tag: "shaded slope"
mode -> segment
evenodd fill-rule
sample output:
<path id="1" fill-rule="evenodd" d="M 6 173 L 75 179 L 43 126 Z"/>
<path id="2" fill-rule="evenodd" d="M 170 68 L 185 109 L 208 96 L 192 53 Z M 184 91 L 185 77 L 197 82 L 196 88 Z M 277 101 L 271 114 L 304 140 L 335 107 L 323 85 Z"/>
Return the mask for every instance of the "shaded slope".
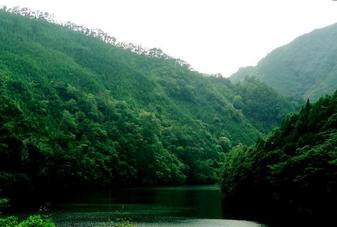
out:
<path id="1" fill-rule="evenodd" d="M 294 114 L 285 119 L 280 128 L 275 130 L 264 140 L 260 140 L 253 146 L 248 148 L 241 146 L 235 148 L 227 154 L 226 158 L 222 188 L 228 200 L 235 204 L 234 207 L 242 211 L 252 211 L 251 209 L 262 217 L 277 218 L 273 221 L 282 219 L 289 220 L 290 215 L 297 219 L 309 221 L 316 219 L 319 223 L 334 220 L 337 210 L 335 206 L 337 199 L 337 175 L 337 152 L 336 148 L 337 142 L 337 92 L 332 96 L 321 97 L 315 104 L 306 103 L 298 114 Z"/>

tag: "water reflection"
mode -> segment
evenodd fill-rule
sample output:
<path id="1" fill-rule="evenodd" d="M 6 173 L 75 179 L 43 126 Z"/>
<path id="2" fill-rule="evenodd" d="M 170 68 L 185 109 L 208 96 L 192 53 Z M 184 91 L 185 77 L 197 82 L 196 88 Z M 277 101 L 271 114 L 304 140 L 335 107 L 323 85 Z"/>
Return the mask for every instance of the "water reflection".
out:
<path id="1" fill-rule="evenodd" d="M 218 186 L 186 186 L 184 187 L 137 188 L 133 188 L 95 192 L 95 193 L 79 195 L 73 198 L 71 202 L 57 204 L 55 208 L 52 212 L 52 215 L 59 226 L 65 226 L 71 222 L 73 226 L 86 226 L 86 223 L 92 223 L 88 226 L 94 226 L 93 223 L 99 223 L 118 218 L 126 218 L 132 221 L 137 222 L 137 226 L 217 226 L 240 227 L 257 227 L 262 225 L 252 222 L 225 220 L 229 216 L 224 213 L 222 207 L 222 194 Z"/>

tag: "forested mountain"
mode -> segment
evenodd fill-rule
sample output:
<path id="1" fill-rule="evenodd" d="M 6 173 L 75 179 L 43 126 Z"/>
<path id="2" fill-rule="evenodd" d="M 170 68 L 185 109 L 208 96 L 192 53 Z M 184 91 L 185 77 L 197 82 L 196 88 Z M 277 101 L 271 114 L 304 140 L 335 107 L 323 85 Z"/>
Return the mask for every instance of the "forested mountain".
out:
<path id="1" fill-rule="evenodd" d="M 264 140 L 259 140 L 253 147 L 236 146 L 226 156 L 224 177 L 222 187 L 228 201 L 232 202 L 239 210 L 260 211 L 264 217 L 271 217 L 276 216 L 289 221 L 288 215 L 313 219 L 319 217 L 320 224 L 327 218 L 334 219 L 337 212 L 336 206 L 337 200 L 337 98 L 337 92 L 332 96 L 326 96 L 321 98 L 314 104 L 307 103 L 298 114 L 294 114 L 285 119 L 280 128 L 275 130 Z"/>
<path id="2" fill-rule="evenodd" d="M 238 81 L 247 76 L 254 76 L 273 88 L 282 95 L 307 99 L 308 98 L 316 100 L 321 96 L 327 94 L 331 94 L 337 87 L 337 24 L 335 24 L 324 28 L 315 30 L 296 39 L 292 42 L 284 46 L 277 48 L 260 61 L 256 67 L 245 68 L 240 70 L 231 76 L 231 81 Z"/>
<path id="3" fill-rule="evenodd" d="M 211 183 L 218 179 L 218 172 L 222 164 L 224 153 L 233 145 L 240 143 L 251 144 L 264 132 L 276 125 L 284 115 L 295 109 L 294 105 L 257 80 L 249 79 L 240 84 L 234 85 L 227 79 L 203 75 L 193 70 L 181 60 L 172 58 L 157 49 L 146 50 L 130 44 L 119 43 L 113 38 L 99 30 L 92 30 L 69 23 L 62 25 L 52 23 L 46 14 L 35 13 L 25 9 L 2 10 L 0 14 L 0 191 L 14 193 L 20 189 L 26 192 L 47 189 L 69 188 L 80 185 L 135 184 Z"/>

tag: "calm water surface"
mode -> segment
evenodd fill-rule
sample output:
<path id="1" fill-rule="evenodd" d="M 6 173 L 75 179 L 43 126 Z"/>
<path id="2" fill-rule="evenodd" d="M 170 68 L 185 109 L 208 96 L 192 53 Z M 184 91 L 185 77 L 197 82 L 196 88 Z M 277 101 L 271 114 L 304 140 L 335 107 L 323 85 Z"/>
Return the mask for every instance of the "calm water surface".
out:
<path id="1" fill-rule="evenodd" d="M 58 226 L 108 226 L 113 225 L 111 221 L 120 220 L 128 220 L 138 226 L 215 226 L 238 227 L 264 227 L 266 226 L 255 222 L 225 219 L 229 217 L 223 213 L 222 202 L 222 195 L 218 186 L 185 186 L 181 187 L 134 188 L 95 192 L 96 193 L 78 195 L 73 197 L 71 202 L 57 204 L 55 208 L 51 211 L 51 215 L 56 222 Z"/>

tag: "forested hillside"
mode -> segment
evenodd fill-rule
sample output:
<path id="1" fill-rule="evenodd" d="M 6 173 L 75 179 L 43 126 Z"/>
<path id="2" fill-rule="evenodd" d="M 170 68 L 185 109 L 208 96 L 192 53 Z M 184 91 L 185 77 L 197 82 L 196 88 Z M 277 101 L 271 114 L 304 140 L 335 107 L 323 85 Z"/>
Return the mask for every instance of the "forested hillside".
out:
<path id="1" fill-rule="evenodd" d="M 260 61 L 256 67 L 245 68 L 240 70 L 231 76 L 231 81 L 239 81 L 248 76 L 253 76 L 264 82 L 273 88 L 281 94 L 285 96 L 316 100 L 321 96 L 327 94 L 332 94 L 337 88 L 337 24 L 335 24 L 324 28 L 315 30 L 296 39 L 292 42 L 284 46 L 277 48 Z"/>
<path id="2" fill-rule="evenodd" d="M 314 105 L 308 101 L 298 114 L 294 114 L 285 119 L 280 128 L 275 130 L 264 140 L 259 140 L 253 147 L 236 146 L 226 156 L 224 175 L 222 187 L 228 201 L 233 202 L 234 207 L 242 211 L 261 212 L 263 218 L 276 216 L 289 221 L 289 215 L 311 219 L 319 217 L 318 222 L 323 222 L 326 218 L 333 219 L 337 213 L 336 205 L 337 199 L 337 115 L 337 92 L 332 96 L 321 97 Z"/>
<path id="3" fill-rule="evenodd" d="M 130 44 L 119 43 L 112 37 L 98 30 L 92 30 L 69 23 L 62 25 L 51 23 L 47 14 L 35 13 L 25 9 L 6 10 L 2 9 L 0 15 L 0 187 L 2 192 L 13 193 L 23 189 L 26 193 L 51 189 L 66 189 L 81 185 L 95 186 L 102 185 L 141 185 L 196 183 L 212 183 L 218 179 L 218 172 L 223 162 L 224 153 L 232 146 L 239 143 L 251 144 L 263 133 L 279 123 L 281 117 L 295 109 L 293 104 L 262 83 L 251 79 L 235 86 L 227 79 L 203 75 L 193 70 L 181 60 L 172 58 L 157 49 L 146 50 Z"/>

